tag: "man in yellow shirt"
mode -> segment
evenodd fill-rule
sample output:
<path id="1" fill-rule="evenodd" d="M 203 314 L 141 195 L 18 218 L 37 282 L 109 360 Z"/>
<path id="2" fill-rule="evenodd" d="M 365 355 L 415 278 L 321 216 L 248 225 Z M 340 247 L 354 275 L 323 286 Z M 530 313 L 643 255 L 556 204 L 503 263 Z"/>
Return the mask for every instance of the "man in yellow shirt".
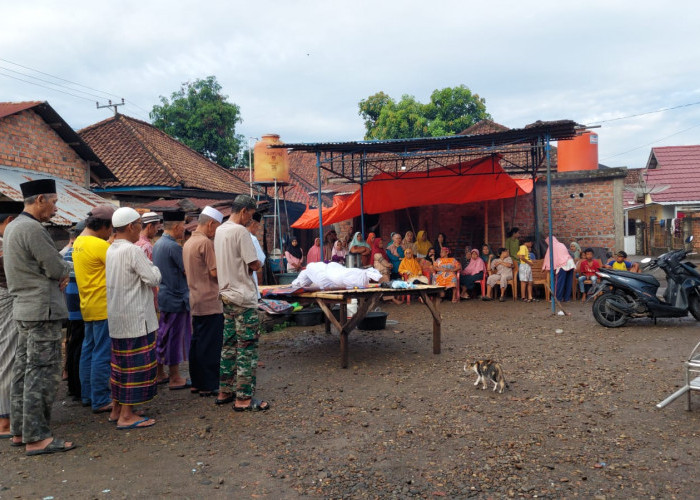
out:
<path id="1" fill-rule="evenodd" d="M 110 381 L 111 342 L 107 323 L 106 264 L 106 255 L 109 245 L 107 241 L 113 232 L 111 219 L 116 207 L 109 205 L 101 205 L 94 208 L 88 215 L 84 232 L 75 241 L 73 247 L 73 257 L 74 269 L 80 297 L 80 306 L 85 326 L 85 333 L 80 360 L 79 371 L 81 386 L 81 399 L 84 406 L 91 405 L 94 413 L 110 412 L 112 408 Z"/>

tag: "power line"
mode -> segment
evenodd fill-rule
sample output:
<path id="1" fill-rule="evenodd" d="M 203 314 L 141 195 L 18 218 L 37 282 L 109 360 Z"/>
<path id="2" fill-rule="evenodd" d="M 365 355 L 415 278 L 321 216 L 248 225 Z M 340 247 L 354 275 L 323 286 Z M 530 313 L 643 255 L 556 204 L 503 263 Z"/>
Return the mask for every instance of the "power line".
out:
<path id="1" fill-rule="evenodd" d="M 110 96 L 115 97 L 121 98 L 122 97 L 115 94 L 103 91 L 68 80 L 45 72 L 10 61 L 0 57 L 0 61 L 1 61 L 21 67 L 21 68 L 36 72 L 50 77 L 56 79 L 75 85 Z"/>
<path id="2" fill-rule="evenodd" d="M 7 71 L 29 78 L 52 85 L 59 87 L 65 88 L 73 91 L 82 93 L 94 97 L 98 99 L 103 99 L 104 96 L 99 95 L 73 88 L 43 79 L 7 68 L 3 66 L 0 66 L 0 69 Z"/>
<path id="3" fill-rule="evenodd" d="M 26 80 L 10 75 L 0 72 L 0 75 L 20 81 L 40 87 L 44 88 L 58 92 L 91 102 L 94 102 L 94 100 L 86 97 L 70 93 L 56 88 L 50 87 L 33 82 Z"/>
<path id="4" fill-rule="evenodd" d="M 688 107 L 694 106 L 700 104 L 700 101 L 696 102 L 688 103 L 675 106 L 671 107 L 663 108 L 657 110 L 639 113 L 636 114 L 617 117 L 605 120 L 594 121 L 590 124 L 599 124 L 606 123 L 648 115 L 668 111 Z"/>
<path id="5" fill-rule="evenodd" d="M 700 123 L 674 133 L 672 134 L 634 148 L 629 150 L 602 158 L 600 161 L 602 161 L 619 156 L 647 147 L 664 140 L 670 138 L 688 131 L 695 128 L 700 127 Z"/>

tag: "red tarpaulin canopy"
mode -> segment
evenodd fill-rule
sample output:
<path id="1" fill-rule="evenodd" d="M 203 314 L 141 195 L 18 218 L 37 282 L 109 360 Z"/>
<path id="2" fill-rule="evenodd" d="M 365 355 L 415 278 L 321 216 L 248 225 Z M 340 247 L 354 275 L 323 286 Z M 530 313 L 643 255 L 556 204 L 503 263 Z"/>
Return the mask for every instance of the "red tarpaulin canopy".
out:
<path id="1" fill-rule="evenodd" d="M 397 179 L 392 175 L 384 173 L 378 175 L 364 185 L 364 214 L 376 214 L 410 207 L 441 204 L 460 204 L 514 197 L 518 194 L 530 193 L 533 185 L 532 179 L 513 179 L 501 168 L 499 154 L 467 162 L 461 163 L 430 171 L 430 177 L 426 177 L 426 172 L 410 172 Z M 333 206 L 322 209 L 323 226 L 353 218 L 361 215 L 360 190 L 343 199 L 335 198 Z M 307 209 L 291 227 L 301 229 L 312 229 L 320 227 L 318 209 Z"/>

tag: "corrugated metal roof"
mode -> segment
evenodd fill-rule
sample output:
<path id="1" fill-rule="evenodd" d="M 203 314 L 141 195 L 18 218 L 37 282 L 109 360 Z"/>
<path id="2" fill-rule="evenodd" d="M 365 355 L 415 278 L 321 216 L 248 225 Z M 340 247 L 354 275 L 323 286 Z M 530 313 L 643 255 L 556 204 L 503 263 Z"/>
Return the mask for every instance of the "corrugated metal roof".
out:
<path id="1" fill-rule="evenodd" d="M 15 201 L 22 201 L 23 199 L 20 188 L 20 184 L 32 180 L 50 178 L 55 180 L 58 194 L 57 213 L 51 220 L 53 224 L 61 226 L 70 226 L 86 218 L 91 209 L 97 205 L 111 203 L 83 187 L 64 179 L 49 175 L 35 173 L 37 172 L 12 167 L 0 166 L 0 194 L 5 196 Z"/>

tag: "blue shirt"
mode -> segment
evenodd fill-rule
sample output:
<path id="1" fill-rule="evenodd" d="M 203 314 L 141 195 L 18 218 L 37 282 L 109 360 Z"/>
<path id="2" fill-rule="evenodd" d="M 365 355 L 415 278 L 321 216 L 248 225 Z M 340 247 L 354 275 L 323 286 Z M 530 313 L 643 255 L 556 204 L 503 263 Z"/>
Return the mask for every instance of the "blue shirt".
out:
<path id="1" fill-rule="evenodd" d="M 153 248 L 153 262 L 160 270 L 162 278 L 158 294 L 158 301 L 159 309 L 164 312 L 180 312 L 189 311 L 189 290 L 186 279 L 183 260 L 183 248 L 166 232 L 156 243 Z"/>
<path id="2" fill-rule="evenodd" d="M 83 320 L 80 308 L 80 300 L 78 287 L 74 270 L 72 268 L 69 275 L 69 281 L 64 291 L 65 295 L 68 312 L 68 320 Z M 65 261 L 72 263 L 73 261 L 72 257 L 73 247 L 71 246 L 63 257 Z"/>
<path id="3" fill-rule="evenodd" d="M 394 273 L 398 273 L 399 266 L 401 261 L 404 257 L 404 252 L 403 247 L 400 246 L 397 251 L 400 257 L 397 257 L 390 251 L 387 249 L 392 245 L 388 245 L 386 252 L 388 257 L 393 266 L 391 272 Z"/>

